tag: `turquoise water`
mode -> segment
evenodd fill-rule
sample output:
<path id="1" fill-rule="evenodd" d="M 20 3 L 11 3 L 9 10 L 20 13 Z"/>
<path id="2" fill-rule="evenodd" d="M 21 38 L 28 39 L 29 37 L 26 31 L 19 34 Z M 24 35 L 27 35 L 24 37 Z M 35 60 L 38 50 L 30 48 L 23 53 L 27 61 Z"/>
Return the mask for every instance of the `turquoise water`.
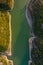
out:
<path id="1" fill-rule="evenodd" d="M 15 65 L 28 65 L 29 56 L 28 51 L 28 40 L 30 36 L 29 33 L 30 35 L 29 30 L 29 28 L 26 17 L 26 12 L 25 14 L 26 8 L 27 0 L 15 0 L 15 3 L 14 8 L 12 12 L 12 56 L 9 58 L 13 60 L 14 64 Z"/>

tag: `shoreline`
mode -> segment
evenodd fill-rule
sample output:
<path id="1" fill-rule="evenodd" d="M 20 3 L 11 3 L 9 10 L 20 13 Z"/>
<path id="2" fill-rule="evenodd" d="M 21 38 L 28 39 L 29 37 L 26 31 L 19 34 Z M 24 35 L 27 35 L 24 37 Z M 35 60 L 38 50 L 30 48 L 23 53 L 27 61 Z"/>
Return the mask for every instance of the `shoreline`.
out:
<path id="1" fill-rule="evenodd" d="M 12 33 L 11 22 L 11 14 L 8 12 L 7 12 L 9 16 L 9 30 L 10 34 L 9 43 L 8 49 L 4 52 L 8 54 L 6 55 L 10 55 L 11 57 L 12 53 L 11 49 L 12 47 L 11 48 L 12 42 Z"/>

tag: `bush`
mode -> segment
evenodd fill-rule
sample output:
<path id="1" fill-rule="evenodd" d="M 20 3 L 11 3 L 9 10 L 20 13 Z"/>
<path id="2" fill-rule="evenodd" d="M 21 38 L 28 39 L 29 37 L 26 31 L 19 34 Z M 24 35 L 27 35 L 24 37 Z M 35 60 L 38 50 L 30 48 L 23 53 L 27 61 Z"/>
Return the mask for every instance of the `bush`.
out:
<path id="1" fill-rule="evenodd" d="M 4 57 L 0 56 L 0 63 L 2 63 L 4 65 L 8 65 L 7 61 Z"/>
<path id="2" fill-rule="evenodd" d="M 28 7 L 29 7 L 31 13 L 30 13 L 33 21 L 31 22 L 33 23 L 32 25 L 33 33 L 36 35 L 34 36 L 43 37 L 43 2 L 42 4 L 43 1 L 41 0 L 31 0 L 31 2 L 30 2 Z M 32 1 L 33 1 L 33 2 L 32 3 Z"/>
<path id="3" fill-rule="evenodd" d="M 33 43 L 34 41 L 33 45 L 33 48 L 31 52 L 31 56 L 33 61 L 35 64 L 36 65 L 43 65 L 43 39 L 39 38 L 35 38 L 37 39 L 34 39 Z"/>
<path id="4" fill-rule="evenodd" d="M 10 42 L 9 43 L 10 38 L 10 34 L 9 25 L 9 16 L 7 12 L 3 11 L 4 12 L 0 12 L 0 52 L 3 52 L 7 50 Z"/>
<path id="5" fill-rule="evenodd" d="M 5 1 L 1 0 L 0 1 L 0 10 L 11 10 L 12 9 L 14 4 L 14 0 L 3 0 Z"/>

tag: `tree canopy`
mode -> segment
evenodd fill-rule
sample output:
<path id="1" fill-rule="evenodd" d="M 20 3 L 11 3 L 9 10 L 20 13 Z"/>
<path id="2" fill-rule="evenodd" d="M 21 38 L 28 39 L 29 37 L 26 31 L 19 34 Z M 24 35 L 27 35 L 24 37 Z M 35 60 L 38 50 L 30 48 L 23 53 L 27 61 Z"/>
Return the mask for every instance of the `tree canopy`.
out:
<path id="1" fill-rule="evenodd" d="M 8 13 L 4 11 L 5 12 L 0 12 L 0 52 L 3 52 L 7 50 L 9 45 L 10 38 L 10 34 L 9 23 L 9 17 Z"/>

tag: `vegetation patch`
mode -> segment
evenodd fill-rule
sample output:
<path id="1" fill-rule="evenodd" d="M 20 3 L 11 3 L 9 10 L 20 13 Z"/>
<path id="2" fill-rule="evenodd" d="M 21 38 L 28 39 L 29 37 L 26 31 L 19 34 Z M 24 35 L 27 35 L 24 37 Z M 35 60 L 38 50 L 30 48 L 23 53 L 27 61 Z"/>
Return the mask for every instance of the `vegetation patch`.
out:
<path id="1" fill-rule="evenodd" d="M 2 56 L 0 56 L 0 64 L 4 65 L 8 65 L 7 60 Z"/>
<path id="2" fill-rule="evenodd" d="M 0 1 L 0 10 L 11 10 L 13 8 L 14 2 L 13 0 L 3 0 L 5 1 L 1 0 Z"/>
<path id="3" fill-rule="evenodd" d="M 9 43 L 10 38 L 10 34 L 9 23 L 9 17 L 8 12 L 3 11 L 3 13 L 1 10 L 0 15 L 0 52 L 5 52 L 8 48 L 10 41 Z"/>
<path id="4" fill-rule="evenodd" d="M 40 37 L 43 37 L 43 1 L 41 0 L 32 0 L 34 1 L 31 0 L 30 5 L 29 3 L 29 8 L 31 13 L 30 13 L 33 21 L 31 22 L 33 23 L 32 25 L 33 29 L 32 27 L 33 30 L 33 32 L 36 36 Z"/>
<path id="5" fill-rule="evenodd" d="M 43 65 L 43 39 L 39 38 L 35 38 L 37 39 L 34 39 L 33 44 L 33 48 L 31 52 L 32 61 L 36 64 L 34 65 Z"/>

